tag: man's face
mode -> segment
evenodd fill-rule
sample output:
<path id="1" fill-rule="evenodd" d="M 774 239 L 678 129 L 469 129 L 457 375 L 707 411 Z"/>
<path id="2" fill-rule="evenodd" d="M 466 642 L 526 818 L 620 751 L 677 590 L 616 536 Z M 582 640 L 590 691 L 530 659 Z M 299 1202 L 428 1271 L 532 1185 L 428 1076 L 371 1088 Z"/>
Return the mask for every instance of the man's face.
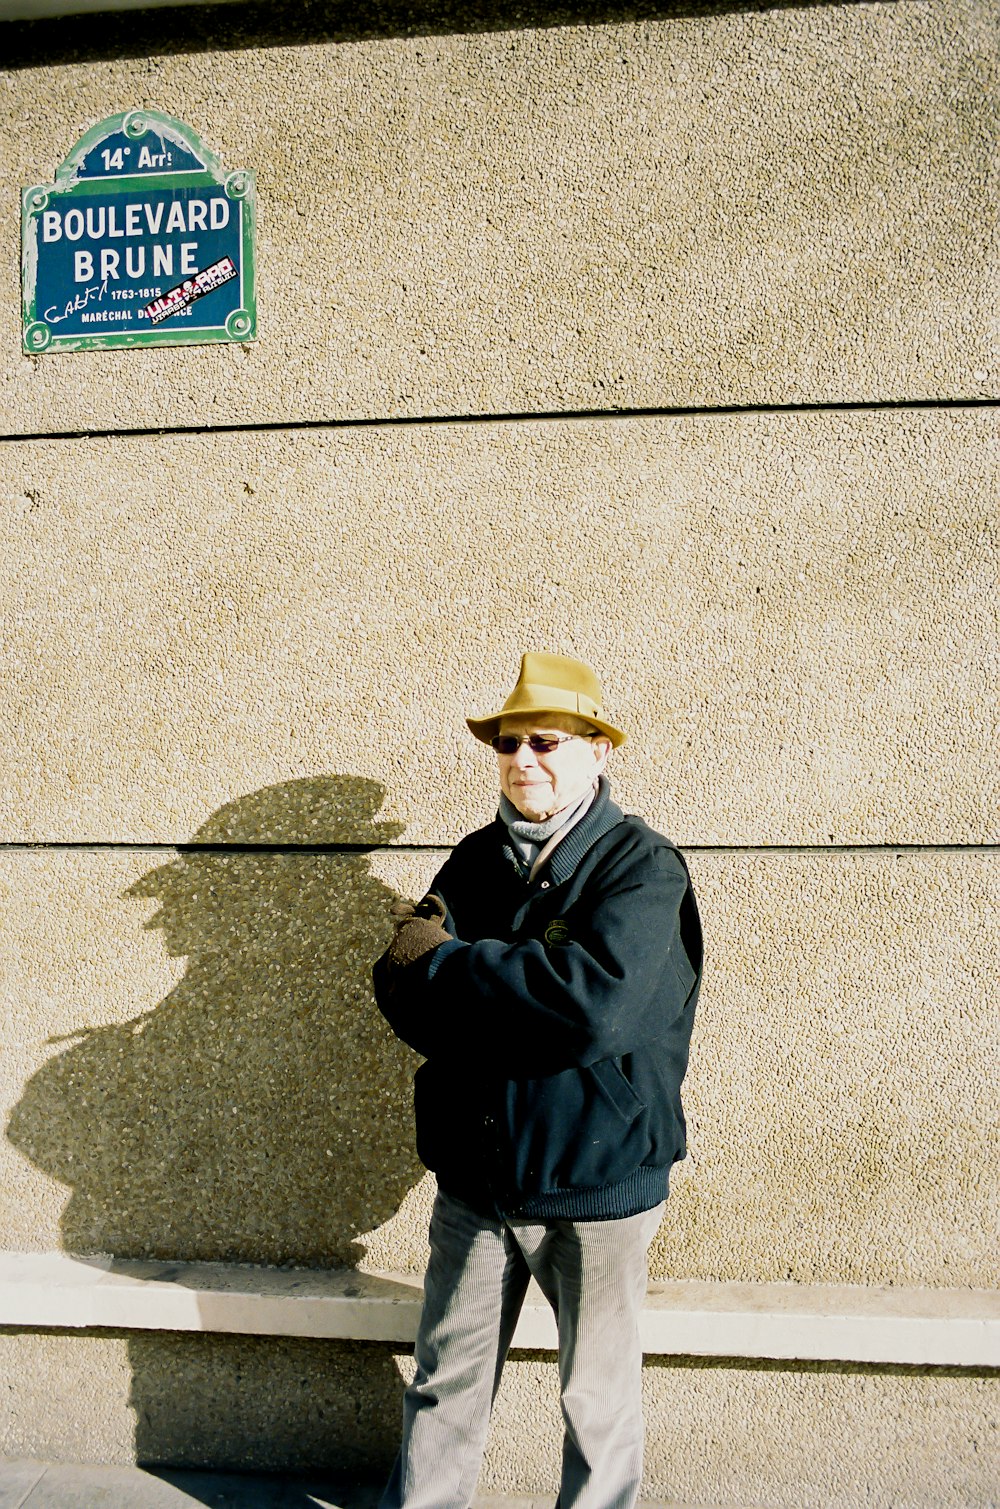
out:
<path id="1" fill-rule="evenodd" d="M 584 734 L 559 743 L 551 753 L 537 754 L 523 741 L 513 755 L 497 754 L 501 789 L 522 816 L 533 822 L 540 822 L 580 800 L 604 769 L 611 746 L 609 741 L 575 718 L 544 713 L 537 719 L 512 716 L 501 719 L 500 732 L 506 734 Z"/>

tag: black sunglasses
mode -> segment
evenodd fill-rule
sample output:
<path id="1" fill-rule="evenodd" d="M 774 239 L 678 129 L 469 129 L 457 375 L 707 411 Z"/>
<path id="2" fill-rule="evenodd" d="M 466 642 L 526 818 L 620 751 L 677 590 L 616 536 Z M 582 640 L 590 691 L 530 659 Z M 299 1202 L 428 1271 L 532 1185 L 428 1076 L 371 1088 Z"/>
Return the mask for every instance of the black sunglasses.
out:
<path id="1" fill-rule="evenodd" d="M 497 753 L 509 756 L 515 754 L 522 743 L 527 743 L 534 754 L 545 754 L 553 752 L 561 743 L 575 739 L 590 736 L 563 734 L 544 735 L 540 734 L 521 735 L 507 734 L 496 734 L 490 740 L 492 747 Z"/>

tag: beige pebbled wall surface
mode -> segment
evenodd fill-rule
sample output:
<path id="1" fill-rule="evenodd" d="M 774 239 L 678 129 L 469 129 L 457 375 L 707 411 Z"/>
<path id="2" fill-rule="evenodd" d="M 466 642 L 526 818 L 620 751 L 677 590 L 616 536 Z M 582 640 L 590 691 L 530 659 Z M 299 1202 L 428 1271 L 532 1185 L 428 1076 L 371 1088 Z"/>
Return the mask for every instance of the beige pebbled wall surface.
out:
<path id="1" fill-rule="evenodd" d="M 0 723 L 0 836 L 7 841 L 187 841 L 232 796 L 317 772 L 351 773 L 385 784 L 385 817 L 408 843 L 451 843 L 494 811 L 492 756 L 471 740 L 463 716 L 488 711 L 514 678 L 522 648 L 551 648 L 588 658 L 605 678 L 608 708 L 633 738 L 617 760 L 619 797 L 684 844 L 974 843 L 997 839 L 998 524 L 999 432 L 995 410 L 706 416 L 400 427 L 339 431 L 35 441 L 6 446 L 0 555 L 6 605 L 0 636 L 9 689 Z"/>
<path id="2" fill-rule="evenodd" d="M 383 1346 L 166 1335 L 35 1336 L 0 1331 L 0 1370 L 12 1381 L 0 1433 L 0 1450 L 63 1459 L 297 1469 L 307 1461 L 340 1472 L 387 1472 L 396 1448 L 396 1412 L 413 1362 Z M 664 1503 L 727 1509 L 766 1504 L 773 1509 L 923 1509 L 995 1503 L 996 1385 L 988 1378 L 936 1368 L 923 1377 L 914 1371 L 720 1362 L 678 1362 L 647 1364 L 644 1375 L 644 1405 L 648 1430 L 644 1492 Z M 480 1485 L 482 1492 L 554 1494 L 557 1488 L 560 1439 L 555 1363 L 523 1352 L 508 1363 L 496 1405 Z M 66 1395 L 81 1400 L 75 1415 L 60 1406 Z"/>
<path id="3" fill-rule="evenodd" d="M 257 345 L 130 353 L 123 359 L 21 356 L 17 302 L 9 296 L 0 309 L 0 405 L 8 432 L 506 412 L 991 397 L 1000 383 L 996 155 L 1000 66 L 992 0 L 926 0 L 916 3 L 732 9 L 622 24 L 534 24 L 502 17 L 485 31 L 437 35 L 432 9 L 415 36 L 393 34 L 392 12 L 365 17 L 374 34 L 318 46 L 286 19 L 287 46 L 233 46 L 233 19 L 211 11 L 205 41 L 189 53 L 168 48 L 169 27 L 155 17 L 137 69 L 127 22 L 89 23 L 83 37 L 84 65 L 52 31 L 16 53 L 28 66 L 0 69 L 1 193 L 15 205 L 21 187 L 45 182 L 91 123 L 141 105 L 184 119 L 233 168 L 252 167 L 258 176 L 261 336 Z M 18 219 L 10 213 L 0 244 L 0 278 L 11 291 L 18 283 Z"/>
<path id="4" fill-rule="evenodd" d="M 420 1268 L 432 1187 L 413 1154 L 409 1054 L 373 1010 L 367 968 L 385 940 L 387 901 L 422 890 L 451 843 L 494 810 L 492 760 L 463 729 L 464 714 L 491 710 L 526 647 L 582 654 L 605 678 L 609 713 L 634 736 L 614 760 L 615 796 L 688 847 L 706 927 L 708 967 L 687 1087 L 690 1141 L 651 1260 L 656 1277 L 991 1288 L 997 1284 L 998 571 L 998 30 L 988 1 L 663 7 L 646 20 L 487 5 L 457 18 L 418 3 L 395 10 L 188 8 L 176 43 L 167 14 L 0 27 L 0 193 L 45 181 L 90 124 L 141 104 L 174 113 L 258 183 L 260 340 L 254 345 L 30 357 L 19 354 L 17 214 L 0 237 L 0 953 L 0 1245 L 16 1248 Z M 3 1334 L 0 1451 L 10 1455 L 381 1469 L 392 1454 L 405 1360 L 387 1348 L 211 1337 Z M 691 1505 L 823 1509 L 996 1505 L 995 1378 L 936 1370 L 678 1361 L 646 1366 L 647 1491 Z M 548 1492 L 559 1450 L 553 1361 L 521 1354 L 505 1376 L 483 1487 Z"/>
<path id="5" fill-rule="evenodd" d="M 412 1147 L 410 1076 L 418 1060 L 392 1038 L 372 1002 L 367 968 L 386 940 L 385 910 L 395 894 L 422 894 L 442 856 L 381 851 L 347 856 L 150 854 L 8 853 L 1 869 L 0 964 L 9 1023 L 3 1069 L 2 1245 L 180 1258 L 422 1269 L 430 1191 Z M 990 1114 L 999 1039 L 992 978 L 1000 894 L 993 856 L 966 854 L 699 854 L 692 858 L 711 962 L 696 1031 L 687 1096 L 690 1156 L 679 1168 L 650 1268 L 656 1278 L 990 1287 L 998 1282 L 995 1235 L 1000 1216 L 1000 1137 Z M 313 805 L 336 798 L 339 783 L 315 781 Z M 277 788 L 263 796 L 275 809 L 288 794 Z"/>

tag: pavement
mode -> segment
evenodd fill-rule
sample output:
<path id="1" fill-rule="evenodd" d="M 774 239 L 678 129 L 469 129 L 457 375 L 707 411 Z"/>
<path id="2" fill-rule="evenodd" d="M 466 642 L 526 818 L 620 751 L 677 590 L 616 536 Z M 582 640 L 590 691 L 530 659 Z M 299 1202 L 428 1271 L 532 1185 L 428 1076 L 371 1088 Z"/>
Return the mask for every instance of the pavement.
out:
<path id="1" fill-rule="evenodd" d="M 216 1509 L 376 1509 L 379 1485 L 338 1480 L 325 1475 L 259 1474 L 11 1460 L 0 1462 L 0 1509 L 183 1509 L 196 1504 Z"/>
<path id="2" fill-rule="evenodd" d="M 196 1504 L 214 1509 L 376 1509 L 382 1483 L 353 1481 L 324 1474 L 247 1474 L 211 1471 L 0 1460 L 0 1509 L 184 1509 Z M 477 1496 L 472 1509 L 552 1509 L 552 1496 Z M 638 1509 L 672 1509 L 662 1501 L 643 1501 Z"/>

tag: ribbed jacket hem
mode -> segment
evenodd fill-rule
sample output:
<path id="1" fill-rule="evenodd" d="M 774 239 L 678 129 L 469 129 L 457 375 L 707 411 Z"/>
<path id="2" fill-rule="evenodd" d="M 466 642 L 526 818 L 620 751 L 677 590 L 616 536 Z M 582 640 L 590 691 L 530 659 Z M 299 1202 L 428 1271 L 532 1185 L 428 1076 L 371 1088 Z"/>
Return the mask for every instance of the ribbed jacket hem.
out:
<path id="1" fill-rule="evenodd" d="M 642 1165 L 621 1182 L 606 1186 L 557 1190 L 537 1195 L 504 1213 L 519 1218 L 597 1220 L 619 1219 L 636 1215 L 661 1203 L 668 1195 L 669 1169 Z"/>

